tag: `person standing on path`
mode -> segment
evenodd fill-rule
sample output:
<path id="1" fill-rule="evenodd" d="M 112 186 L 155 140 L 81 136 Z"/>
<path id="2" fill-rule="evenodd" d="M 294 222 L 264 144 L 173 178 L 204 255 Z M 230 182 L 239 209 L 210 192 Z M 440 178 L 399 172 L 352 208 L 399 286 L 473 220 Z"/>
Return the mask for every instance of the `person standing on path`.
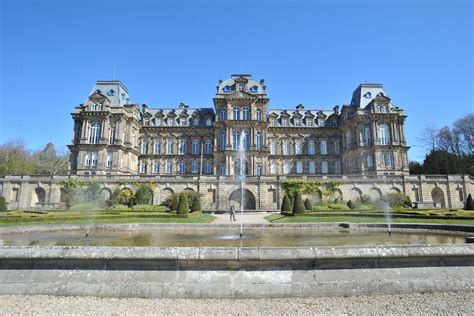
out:
<path id="1" fill-rule="evenodd" d="M 236 221 L 235 214 L 235 208 L 233 204 L 230 209 L 230 221 Z"/>

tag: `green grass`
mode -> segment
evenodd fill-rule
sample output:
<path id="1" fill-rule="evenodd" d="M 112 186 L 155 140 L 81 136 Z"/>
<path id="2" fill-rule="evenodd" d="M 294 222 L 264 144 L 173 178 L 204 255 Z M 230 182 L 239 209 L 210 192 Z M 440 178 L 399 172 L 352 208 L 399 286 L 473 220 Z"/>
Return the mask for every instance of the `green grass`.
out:
<path id="1" fill-rule="evenodd" d="M 31 212 L 27 211 L 12 211 L 0 213 L 0 226 L 46 225 L 51 224 L 101 224 L 136 223 L 207 223 L 211 222 L 216 218 L 208 214 L 198 213 L 190 213 L 187 217 L 180 215 L 170 213 L 166 213 L 162 211 L 153 212 L 149 211 L 131 211 L 101 210 L 99 211 L 35 211 Z"/>

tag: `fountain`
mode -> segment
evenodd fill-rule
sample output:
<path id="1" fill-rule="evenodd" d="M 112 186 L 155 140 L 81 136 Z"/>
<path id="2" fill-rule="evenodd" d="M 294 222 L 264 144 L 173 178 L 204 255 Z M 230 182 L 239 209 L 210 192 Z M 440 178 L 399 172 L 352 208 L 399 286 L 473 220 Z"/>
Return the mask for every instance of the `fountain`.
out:
<path id="1" fill-rule="evenodd" d="M 240 238 L 243 239 L 243 220 L 244 198 L 244 185 L 246 177 L 246 171 L 247 166 L 246 159 L 246 146 L 247 144 L 246 139 L 247 135 L 245 130 L 242 130 L 240 136 L 238 149 L 239 173 L 237 176 L 237 181 L 239 184 L 241 196 L 240 197 Z"/>

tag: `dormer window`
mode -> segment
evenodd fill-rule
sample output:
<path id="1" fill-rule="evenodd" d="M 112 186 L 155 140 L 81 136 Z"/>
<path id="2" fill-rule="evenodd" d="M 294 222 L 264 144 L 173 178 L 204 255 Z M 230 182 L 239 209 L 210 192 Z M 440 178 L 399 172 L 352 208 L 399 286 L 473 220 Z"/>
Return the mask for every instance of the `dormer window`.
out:
<path id="1" fill-rule="evenodd" d="M 244 85 L 243 84 L 239 84 L 239 91 L 243 91 L 244 87 Z"/>
<path id="2" fill-rule="evenodd" d="M 227 85 L 223 88 L 223 92 L 227 93 L 230 92 L 231 92 L 232 89 L 231 86 Z"/>
<path id="3" fill-rule="evenodd" d="M 206 118 L 206 126 L 211 126 L 212 125 L 212 121 L 211 118 Z"/>
<path id="4" fill-rule="evenodd" d="M 162 124 L 162 119 L 161 118 L 157 118 L 156 120 L 156 124 L 157 126 L 161 126 Z"/>
<path id="5" fill-rule="evenodd" d="M 114 96 L 115 95 L 115 91 L 112 89 L 110 89 L 107 93 L 108 96 Z"/>
<path id="6" fill-rule="evenodd" d="M 258 91 L 258 86 L 255 85 L 251 87 L 250 91 L 253 93 L 257 93 Z"/>
<path id="7" fill-rule="evenodd" d="M 168 118 L 168 126 L 174 126 L 175 125 L 175 121 L 174 118 Z"/>
<path id="8" fill-rule="evenodd" d="M 181 126 L 187 126 L 187 119 L 185 118 L 181 118 L 180 122 L 181 120 Z"/>
<path id="9" fill-rule="evenodd" d="M 193 121 L 193 125 L 197 127 L 198 125 L 199 127 L 200 119 L 198 118 L 194 118 Z"/>
<path id="10" fill-rule="evenodd" d="M 289 123 L 289 122 L 288 118 L 283 118 L 282 121 L 282 126 L 284 127 L 288 127 Z"/>
<path id="11" fill-rule="evenodd" d="M 313 120 L 311 119 L 306 119 L 306 126 L 308 127 L 312 127 L 313 125 Z"/>
<path id="12" fill-rule="evenodd" d="M 270 120 L 270 126 L 272 127 L 276 127 L 277 125 L 277 120 L 273 118 Z"/>
<path id="13" fill-rule="evenodd" d="M 377 98 L 378 97 L 384 96 L 384 94 L 385 93 L 381 92 L 377 94 Z"/>
<path id="14" fill-rule="evenodd" d="M 294 126 L 296 127 L 300 127 L 301 125 L 301 119 L 297 118 L 295 118 L 294 121 Z"/>
<path id="15" fill-rule="evenodd" d="M 144 124 L 145 126 L 149 126 L 150 124 L 150 120 L 148 119 L 144 119 Z"/>
<path id="16" fill-rule="evenodd" d="M 102 90 L 98 89 L 97 88 L 96 93 L 100 94 L 102 92 L 100 91 Z"/>
<path id="17" fill-rule="evenodd" d="M 364 94 L 364 97 L 367 98 L 371 98 L 372 96 L 371 92 L 368 92 Z"/>

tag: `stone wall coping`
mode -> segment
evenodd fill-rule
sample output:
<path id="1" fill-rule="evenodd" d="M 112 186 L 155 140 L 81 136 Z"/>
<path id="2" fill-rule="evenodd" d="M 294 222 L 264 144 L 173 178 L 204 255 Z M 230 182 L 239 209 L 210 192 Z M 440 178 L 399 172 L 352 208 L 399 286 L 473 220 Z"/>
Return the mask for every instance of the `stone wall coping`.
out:
<path id="1" fill-rule="evenodd" d="M 0 261 L 22 260 L 123 260 L 144 261 L 148 260 L 159 261 L 171 261 L 180 262 L 191 261 L 195 262 L 222 261 L 228 262 L 263 261 L 310 261 L 369 259 L 418 259 L 423 258 L 428 259 L 450 257 L 465 257 L 472 258 L 471 262 L 474 264 L 474 244 L 453 244 L 449 245 L 395 246 L 351 247 L 313 247 L 291 248 L 258 248 L 216 247 L 96 247 L 62 247 L 6 246 L 0 247 Z"/>

